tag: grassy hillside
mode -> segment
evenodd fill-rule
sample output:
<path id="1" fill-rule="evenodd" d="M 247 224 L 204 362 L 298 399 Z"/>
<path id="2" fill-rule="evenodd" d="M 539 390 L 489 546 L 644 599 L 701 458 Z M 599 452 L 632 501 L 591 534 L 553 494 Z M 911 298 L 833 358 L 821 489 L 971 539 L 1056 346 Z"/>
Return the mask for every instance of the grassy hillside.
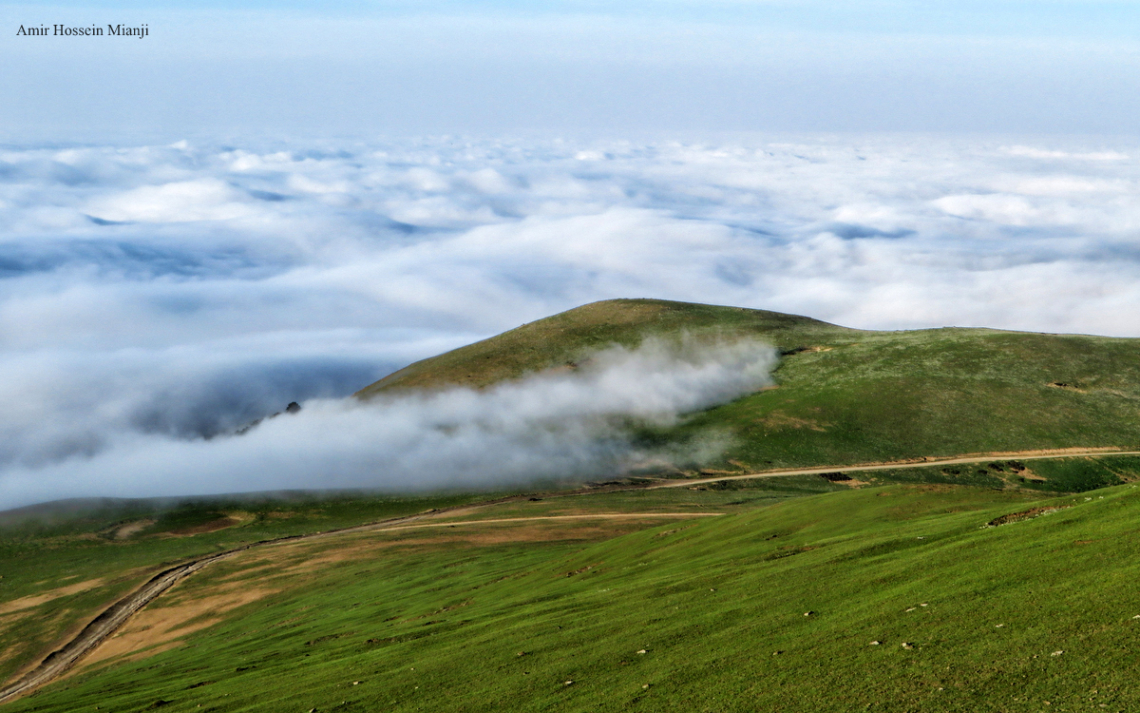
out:
<path id="1" fill-rule="evenodd" d="M 736 460 L 749 469 L 884 460 L 980 452 L 1103 446 L 1140 447 L 1140 340 L 1071 335 L 1052 335 L 955 328 L 892 332 L 856 331 L 806 318 L 748 309 L 647 300 L 614 300 L 589 305 L 520 327 L 501 335 L 412 365 L 358 392 L 364 398 L 408 388 L 438 388 L 450 385 L 481 387 L 529 373 L 576 363 L 592 351 L 616 342 L 631 347 L 649 335 L 668 336 L 680 334 L 759 337 L 782 350 L 784 356 L 774 376 L 780 386 L 695 415 L 678 428 L 641 433 L 645 444 L 682 442 L 709 434 L 731 434 L 733 445 L 714 466 Z"/>
<path id="2" fill-rule="evenodd" d="M 0 681 L 40 659 L 66 636 L 165 566 L 193 557 L 267 539 L 322 531 L 486 499 L 486 494 L 399 498 L 368 496 L 315 497 L 297 494 L 291 499 L 285 497 L 195 500 L 178 503 L 148 500 L 75 502 L 0 513 Z"/>
<path id="3" fill-rule="evenodd" d="M 1140 705 L 1140 687 L 1133 674 L 1133 644 L 1140 629 L 1134 583 L 1140 575 L 1140 541 L 1135 536 L 1140 490 L 1129 484 L 1091 494 L 1031 502 L 1024 492 L 928 485 L 844 490 L 725 515 L 639 528 L 591 545 L 597 528 L 515 522 L 360 535 L 249 554 L 214 567 L 178 589 L 145 625 L 124 636 L 149 652 L 125 649 L 8 708 L 12 711 L 137 710 L 206 711 L 482 711 L 517 710 L 583 711 L 674 710 L 950 711 L 1133 710 Z M 629 509 L 637 497 L 657 498 L 662 491 L 612 494 L 614 510 Z M 546 513 L 547 500 L 528 505 Z"/>
<path id="4" fill-rule="evenodd" d="M 494 493 L 400 497 L 359 494 L 224 498 L 188 500 L 180 503 L 156 500 L 72 502 L 0 513 L 0 682 L 38 661 L 97 614 L 162 569 L 194 557 L 270 539 L 324 532 L 382 520 L 500 500 Z M 815 477 L 802 477 L 671 492 L 612 494 L 605 500 L 579 499 L 535 491 L 483 510 L 464 510 L 467 518 L 528 516 L 538 509 L 547 514 L 573 514 L 620 506 L 628 511 L 697 510 L 724 512 L 847 488 Z M 613 535 L 612 529 L 594 531 L 593 538 Z"/>

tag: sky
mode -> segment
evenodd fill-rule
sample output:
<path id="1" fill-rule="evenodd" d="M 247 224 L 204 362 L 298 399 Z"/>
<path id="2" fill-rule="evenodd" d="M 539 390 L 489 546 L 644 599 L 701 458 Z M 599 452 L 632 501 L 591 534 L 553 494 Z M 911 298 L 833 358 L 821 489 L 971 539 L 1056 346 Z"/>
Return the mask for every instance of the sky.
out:
<path id="1" fill-rule="evenodd" d="M 267 133 L 290 136 L 548 133 L 614 137 L 646 132 L 773 131 L 909 131 L 1135 135 L 1140 97 L 1140 3 L 1119 1 L 953 2 L 782 0 L 679 2 L 329 2 L 87 2 L 0 5 L 3 24 L 0 46 L 0 132 L 14 138 L 88 139 L 115 136 L 174 141 L 192 135 Z M 20 25 L 148 25 L 148 37 L 17 37 Z"/>
<path id="2" fill-rule="evenodd" d="M 400 491 L 606 475 L 650 458 L 708 458 L 718 443 L 695 444 L 691 454 L 640 453 L 616 426 L 644 400 L 658 405 L 642 417 L 664 421 L 765 385 L 775 362 L 766 345 L 722 346 L 698 353 L 659 345 L 605 359 L 606 369 L 570 382 L 537 378 L 503 390 L 354 406 L 345 396 L 409 363 L 593 300 L 648 297 L 780 310 L 867 330 L 963 326 L 1140 337 L 1140 138 L 1136 134 L 1140 2 L 743 2 L 532 3 L 69 3 L 0 6 L 0 404 L 0 509 L 73 496 L 159 496 L 290 488 L 371 487 Z M 148 37 L 21 37 L 18 26 L 147 24 Z M 304 406 L 236 438 L 233 432 L 293 402 Z M 557 428 L 544 404 L 567 416 Z"/>

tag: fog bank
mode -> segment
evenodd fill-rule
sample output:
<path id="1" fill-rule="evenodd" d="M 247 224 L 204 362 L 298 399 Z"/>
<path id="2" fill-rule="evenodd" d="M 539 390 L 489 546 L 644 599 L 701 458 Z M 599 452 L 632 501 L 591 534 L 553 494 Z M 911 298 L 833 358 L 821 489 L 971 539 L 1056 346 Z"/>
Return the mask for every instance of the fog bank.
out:
<path id="1" fill-rule="evenodd" d="M 317 399 L 306 402 L 301 412 L 268 418 L 243 435 L 223 435 L 207 440 L 180 440 L 170 433 L 116 430 L 111 423 L 97 432 L 103 446 L 95 452 L 76 452 L 47 466 L 10 466 L 0 485 L 0 501 L 6 508 L 59 497 L 192 495 L 263 490 L 357 488 L 405 492 L 449 488 L 478 489 L 532 482 L 620 476 L 625 470 L 657 459 L 701 460 L 714 456 L 720 444 L 714 438 L 695 443 L 689 450 L 654 453 L 634 446 L 628 426 L 645 423 L 667 426 L 685 413 L 722 403 L 770 384 L 777 356 L 774 348 L 750 341 L 704 344 L 688 339 L 678 341 L 649 340 L 633 351 L 617 345 L 597 353 L 574 371 L 546 372 L 479 391 L 460 387 L 432 393 L 382 396 L 364 403 L 354 399 Z"/>

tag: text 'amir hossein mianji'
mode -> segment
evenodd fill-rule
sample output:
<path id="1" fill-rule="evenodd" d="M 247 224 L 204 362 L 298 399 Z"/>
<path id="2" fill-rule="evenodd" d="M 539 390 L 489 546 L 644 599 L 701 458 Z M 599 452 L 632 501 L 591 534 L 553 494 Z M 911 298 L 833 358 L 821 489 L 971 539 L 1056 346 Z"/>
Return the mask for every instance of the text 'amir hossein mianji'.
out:
<path id="1" fill-rule="evenodd" d="M 132 27 L 121 25 L 106 25 L 106 31 L 101 27 L 94 25 L 87 27 L 75 27 L 58 24 L 49 27 L 44 25 L 26 27 L 21 25 L 15 35 L 23 36 L 115 36 L 144 38 L 149 35 L 149 29 L 147 23 L 137 27 Z"/>

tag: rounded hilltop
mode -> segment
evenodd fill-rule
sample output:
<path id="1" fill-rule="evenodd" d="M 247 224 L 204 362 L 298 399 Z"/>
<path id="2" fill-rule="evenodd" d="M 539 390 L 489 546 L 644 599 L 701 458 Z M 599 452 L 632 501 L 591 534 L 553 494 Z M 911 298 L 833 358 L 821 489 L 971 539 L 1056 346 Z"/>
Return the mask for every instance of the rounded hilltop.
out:
<path id="1" fill-rule="evenodd" d="M 613 344 L 633 347 L 647 337 L 687 334 L 733 337 L 761 337 L 780 348 L 793 349 L 806 339 L 838 336 L 858 332 L 807 317 L 761 310 L 650 299 L 612 299 L 588 304 L 523 325 L 498 335 L 410 365 L 360 390 L 355 396 L 369 398 L 390 390 L 466 386 L 478 388 L 546 369 L 572 367 L 592 352 Z"/>

